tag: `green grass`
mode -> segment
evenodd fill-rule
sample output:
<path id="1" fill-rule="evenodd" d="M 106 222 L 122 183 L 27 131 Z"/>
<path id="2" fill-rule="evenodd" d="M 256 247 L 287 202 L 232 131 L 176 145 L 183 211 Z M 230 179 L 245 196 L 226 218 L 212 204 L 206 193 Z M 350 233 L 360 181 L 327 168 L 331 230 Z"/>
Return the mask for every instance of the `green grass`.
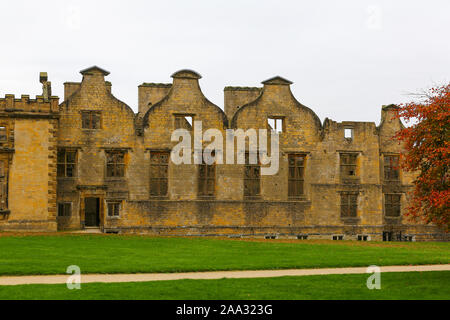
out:
<path id="1" fill-rule="evenodd" d="M 186 280 L 120 283 L 97 283 L 81 284 L 81 290 L 68 290 L 65 285 L 34 285 L 0 286 L 0 299 L 85 299 L 89 300 L 108 299 L 124 299 L 137 300 L 141 299 L 160 300 L 208 300 L 217 299 L 222 300 L 281 299 L 285 300 L 322 299 L 439 299 L 446 300 L 450 299 L 450 272 L 425 272 L 381 273 L 381 289 L 370 290 L 365 286 L 369 274 L 358 274 L 270 278 L 203 280 Z"/>
<path id="2" fill-rule="evenodd" d="M 64 274 L 68 265 L 78 265 L 83 273 L 129 273 L 152 272 L 177 272 L 194 271 L 311 268 L 381 265 L 409 265 L 450 263 L 450 243 L 366 243 L 350 241 L 293 241 L 289 243 L 275 240 L 257 241 L 246 241 L 202 238 L 160 237 L 105 235 L 64 235 L 48 236 L 0 236 L 0 275 L 53 274 Z"/>

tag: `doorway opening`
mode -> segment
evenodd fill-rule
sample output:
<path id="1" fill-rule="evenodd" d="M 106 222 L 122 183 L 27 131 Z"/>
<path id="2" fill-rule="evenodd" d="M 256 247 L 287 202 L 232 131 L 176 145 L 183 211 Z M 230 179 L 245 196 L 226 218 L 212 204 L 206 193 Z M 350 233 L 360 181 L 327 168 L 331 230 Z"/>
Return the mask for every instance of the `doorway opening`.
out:
<path id="1" fill-rule="evenodd" d="M 100 225 L 100 199 L 96 197 L 87 197 L 89 198 L 85 198 L 85 226 L 88 227 L 99 227 Z"/>

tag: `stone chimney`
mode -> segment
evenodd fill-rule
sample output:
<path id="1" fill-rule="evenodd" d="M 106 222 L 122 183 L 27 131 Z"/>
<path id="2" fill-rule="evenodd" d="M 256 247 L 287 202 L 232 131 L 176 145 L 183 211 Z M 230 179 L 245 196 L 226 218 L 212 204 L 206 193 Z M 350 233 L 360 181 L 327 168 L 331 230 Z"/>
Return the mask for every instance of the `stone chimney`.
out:
<path id="1" fill-rule="evenodd" d="M 52 95 L 51 86 L 51 82 L 48 81 L 48 77 L 47 72 L 40 72 L 40 83 L 42 84 L 43 92 L 42 94 L 44 101 L 49 101 L 49 100 Z"/>

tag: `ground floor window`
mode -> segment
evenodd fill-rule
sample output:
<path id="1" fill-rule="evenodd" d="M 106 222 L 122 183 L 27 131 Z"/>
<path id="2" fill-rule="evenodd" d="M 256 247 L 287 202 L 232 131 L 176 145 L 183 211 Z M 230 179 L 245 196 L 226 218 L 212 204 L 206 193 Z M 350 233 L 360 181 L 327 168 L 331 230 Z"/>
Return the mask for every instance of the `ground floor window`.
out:
<path id="1" fill-rule="evenodd" d="M 118 217 L 120 214 L 121 202 L 108 202 L 108 216 L 113 217 Z"/>
<path id="2" fill-rule="evenodd" d="M 70 217 L 71 215 L 71 207 L 72 207 L 70 202 L 60 202 L 62 203 L 58 203 L 58 216 L 61 217 Z"/>
<path id="3" fill-rule="evenodd" d="M 401 206 L 400 208 L 401 195 L 399 194 L 385 194 L 385 215 L 388 217 L 398 217 L 400 216 L 400 212 Z"/>
<path id="4" fill-rule="evenodd" d="M 357 217 L 357 198 L 358 194 L 356 193 L 341 193 L 341 217 Z"/>

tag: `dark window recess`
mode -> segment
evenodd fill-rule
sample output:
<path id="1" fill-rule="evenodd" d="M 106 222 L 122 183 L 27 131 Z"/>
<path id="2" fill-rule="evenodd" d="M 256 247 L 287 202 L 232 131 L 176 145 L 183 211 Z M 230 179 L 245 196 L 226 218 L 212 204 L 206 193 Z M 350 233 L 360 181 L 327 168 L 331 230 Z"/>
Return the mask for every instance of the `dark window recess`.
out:
<path id="1" fill-rule="evenodd" d="M 385 215 L 388 217 L 399 217 L 400 215 L 401 205 L 400 203 L 401 199 L 401 195 L 399 194 L 385 194 Z"/>
<path id="2" fill-rule="evenodd" d="M 297 235 L 297 239 L 302 240 L 307 240 L 308 239 L 308 235 Z"/>
<path id="3" fill-rule="evenodd" d="M 341 193 L 341 217 L 357 217 L 357 200 L 358 194 L 356 193 Z"/>
<path id="4" fill-rule="evenodd" d="M 266 234 L 265 239 L 277 239 L 277 236 L 275 235 L 267 235 Z"/>
<path id="5" fill-rule="evenodd" d="M 125 167 L 124 159 L 125 157 L 125 153 L 121 151 L 107 151 L 106 154 L 107 162 L 107 166 L 106 171 L 107 177 L 124 177 Z"/>
<path id="6" fill-rule="evenodd" d="M 368 236 L 366 235 L 358 235 L 357 240 L 360 241 L 366 241 L 368 240 Z"/>
<path id="7" fill-rule="evenodd" d="M 305 155 L 301 154 L 288 154 L 289 169 L 288 188 L 288 193 L 290 197 L 296 197 L 300 196 L 304 194 L 304 173 L 305 159 Z"/>
<path id="8" fill-rule="evenodd" d="M 333 238 L 331 239 L 336 240 L 343 240 L 343 236 L 341 235 L 337 235 L 339 236 L 333 236 Z"/>
<path id="9" fill-rule="evenodd" d="M 64 149 L 60 149 L 57 153 L 57 176 L 60 177 L 74 177 L 76 174 L 76 151 L 73 151 Z"/>
<path id="10" fill-rule="evenodd" d="M 71 203 L 58 203 L 58 216 L 61 217 L 70 217 L 71 215 Z"/>
<path id="11" fill-rule="evenodd" d="M 7 128 L 4 126 L 0 126 L 0 142 L 3 142 L 7 140 Z"/>
<path id="12" fill-rule="evenodd" d="M 120 207 L 121 203 L 119 202 L 108 202 L 108 216 L 112 217 L 116 216 L 116 217 L 120 215 Z"/>
<path id="13" fill-rule="evenodd" d="M 348 178 L 356 177 L 357 161 L 357 154 L 349 153 L 341 153 L 340 156 L 340 169 L 341 177 Z"/>
<path id="14" fill-rule="evenodd" d="M 200 165 L 199 166 L 198 189 L 198 194 L 201 196 L 214 196 L 215 192 L 215 166 L 214 164 L 210 165 L 204 163 Z"/>
<path id="15" fill-rule="evenodd" d="M 193 120 L 193 116 L 191 115 L 186 115 L 188 114 L 183 115 L 179 114 L 181 115 L 175 115 L 175 129 L 182 129 L 191 130 L 192 128 Z"/>
<path id="16" fill-rule="evenodd" d="M 82 114 L 82 128 L 85 129 L 100 129 L 100 112 L 92 111 L 83 111 Z"/>
<path id="17" fill-rule="evenodd" d="M 169 152 L 150 152 L 150 196 L 166 196 L 168 189 L 168 166 L 170 154 Z"/>
<path id="18" fill-rule="evenodd" d="M 395 156 L 390 155 L 392 156 L 384 156 L 384 179 L 387 181 L 398 181 L 400 177 L 399 170 L 399 156 Z"/>
<path id="19" fill-rule="evenodd" d="M 249 155 L 247 152 L 245 158 L 244 179 L 244 196 L 260 196 L 260 164 L 249 164 Z"/>

